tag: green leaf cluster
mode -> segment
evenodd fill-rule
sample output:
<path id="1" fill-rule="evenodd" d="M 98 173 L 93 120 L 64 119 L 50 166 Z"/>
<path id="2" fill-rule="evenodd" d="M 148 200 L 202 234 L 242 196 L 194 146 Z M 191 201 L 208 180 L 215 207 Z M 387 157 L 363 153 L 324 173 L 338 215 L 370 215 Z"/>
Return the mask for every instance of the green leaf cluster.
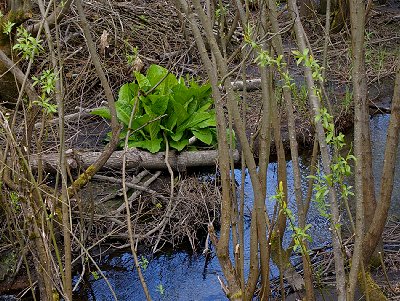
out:
<path id="1" fill-rule="evenodd" d="M 314 80 L 323 81 L 322 74 L 322 67 L 319 65 L 318 60 L 314 59 L 314 57 L 310 54 L 309 56 L 309 49 L 304 49 L 303 53 L 297 50 L 292 51 L 296 59 L 297 65 L 299 65 L 302 63 L 307 67 L 311 69 L 312 73 L 312 76 Z"/>
<path id="2" fill-rule="evenodd" d="M 41 45 L 42 41 L 38 38 L 33 37 L 23 26 L 21 26 L 17 28 L 17 40 L 16 38 L 17 43 L 13 46 L 13 50 L 18 50 L 23 59 L 33 59 L 34 56 L 39 54 L 39 52 L 43 51 L 43 46 Z"/>
<path id="3" fill-rule="evenodd" d="M 52 103 L 51 104 L 52 96 L 55 91 L 55 86 L 57 77 L 53 70 L 48 69 L 43 71 L 39 77 L 33 76 L 32 78 L 33 82 L 33 86 L 39 86 L 41 91 L 40 98 L 34 101 L 33 103 L 43 108 L 43 109 L 47 114 L 56 113 L 57 111 L 57 105 Z"/>
<path id="4" fill-rule="evenodd" d="M 167 142 L 171 148 L 180 151 L 189 146 L 189 139 L 194 137 L 206 145 L 216 145 L 216 124 L 215 111 L 212 107 L 211 88 L 209 84 L 199 85 L 193 80 L 185 80 L 177 77 L 164 68 L 158 65 L 151 65 L 145 74 L 134 72 L 135 81 L 123 85 L 120 89 L 116 105 L 117 117 L 124 126 L 121 136 L 121 147 L 129 129 L 128 146 L 141 148 L 154 153 L 164 150 Z M 91 113 L 109 119 L 111 115 L 107 108 L 98 108 Z"/>
<path id="5" fill-rule="evenodd" d="M 289 228 L 293 231 L 292 236 L 294 242 L 293 251 L 300 250 L 304 255 L 307 251 L 305 241 L 312 242 L 312 238 L 308 233 L 311 226 L 310 224 L 305 225 L 304 228 L 299 227 L 295 225 L 296 221 L 295 215 L 289 207 L 284 197 L 284 190 L 282 181 L 280 181 L 278 187 L 277 191 L 275 195 L 271 196 L 271 199 L 274 199 L 278 202 L 280 210 L 279 211 L 287 217 L 289 224 Z"/>

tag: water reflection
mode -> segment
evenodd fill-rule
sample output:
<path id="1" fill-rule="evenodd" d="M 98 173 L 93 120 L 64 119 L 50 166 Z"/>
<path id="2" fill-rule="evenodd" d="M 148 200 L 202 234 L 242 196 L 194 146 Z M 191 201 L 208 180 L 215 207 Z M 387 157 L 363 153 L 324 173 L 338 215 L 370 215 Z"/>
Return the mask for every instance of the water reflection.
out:
<path id="1" fill-rule="evenodd" d="M 218 283 L 217 275 L 222 275 L 217 260 L 212 259 L 205 266 L 205 258 L 200 255 L 193 256 L 183 252 L 177 252 L 169 255 L 158 256 L 149 261 L 149 264 L 144 273 L 150 293 L 151 293 L 153 300 L 175 300 L 190 301 L 200 300 L 209 301 L 226 299 Z M 146 300 L 144 296 L 137 273 L 134 267 L 133 259 L 129 253 L 125 253 L 120 256 L 106 259 L 108 266 L 107 271 L 104 271 L 108 279 L 112 285 L 119 300 Z M 82 293 L 87 296 L 86 300 L 113 300 L 112 295 L 103 279 L 95 280 L 91 276 L 91 288 L 86 290 Z M 163 293 L 161 291 L 160 286 L 162 287 Z"/>
<path id="2" fill-rule="evenodd" d="M 184 252 L 176 252 L 168 255 L 161 255 L 149 260 L 149 264 L 144 273 L 151 294 L 154 300 L 211 301 L 226 300 L 216 276 L 222 275 L 218 261 L 215 257 L 206 262 L 203 255 L 190 255 Z M 119 300 L 145 300 L 139 280 L 133 265 L 133 261 L 129 252 L 116 257 L 110 257 L 105 260 L 108 266 L 105 272 L 115 291 Z M 389 115 L 378 115 L 371 119 L 374 161 L 373 166 L 376 179 L 376 187 L 378 187 L 381 173 L 387 125 L 389 120 Z M 329 222 L 319 214 L 317 208 L 312 203 L 308 216 L 307 222 L 311 224 L 311 235 L 314 239 L 310 244 L 311 248 L 322 247 L 330 242 Z M 82 289 L 81 294 L 87 300 L 113 300 L 104 279 L 95 280 L 92 276 L 90 282 L 90 288 Z M 268 167 L 267 192 L 269 196 L 274 195 L 277 187 L 277 163 L 271 163 Z M 397 167 L 395 179 L 392 207 L 392 213 L 400 214 L 400 190 L 396 189 L 400 186 L 400 171 Z M 287 164 L 288 180 L 288 196 L 290 209 L 295 213 L 296 209 L 294 200 L 292 164 L 289 160 Z M 253 191 L 250 178 L 246 171 L 245 188 L 245 205 L 249 217 L 253 201 Z M 306 195 L 309 158 L 302 158 L 301 163 L 302 184 L 304 195 Z M 245 244 L 249 247 L 249 233 L 250 219 L 247 217 L 245 227 Z M 274 201 L 267 199 L 266 203 L 269 214 L 272 215 L 274 207 Z M 292 233 L 288 231 L 285 235 L 283 244 L 288 245 Z M 235 177 L 240 184 L 241 174 L 240 170 L 235 170 Z M 278 276 L 276 267 L 271 267 L 271 277 Z M 245 250 L 245 261 L 248 262 L 249 250 Z M 163 294 L 161 294 L 160 285 L 162 286 Z M 398 154 L 398 162 L 400 162 L 400 154 Z"/>

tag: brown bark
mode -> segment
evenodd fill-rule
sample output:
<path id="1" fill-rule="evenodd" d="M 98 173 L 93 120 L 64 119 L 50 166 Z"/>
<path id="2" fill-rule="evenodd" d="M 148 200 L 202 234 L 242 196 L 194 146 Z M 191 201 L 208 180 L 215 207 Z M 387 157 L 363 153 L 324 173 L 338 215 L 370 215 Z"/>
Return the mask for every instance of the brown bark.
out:
<path id="1" fill-rule="evenodd" d="M 351 0 L 350 2 L 351 14 L 350 12 L 351 28 L 352 54 L 353 67 L 352 72 L 354 111 L 354 154 L 357 159 L 355 169 L 355 185 L 356 219 L 355 226 L 353 222 L 355 240 L 354 241 L 354 248 L 348 282 L 347 295 L 347 300 L 353 300 L 361 261 L 362 249 L 362 241 L 364 233 L 364 194 L 363 187 L 371 184 L 363 182 L 363 161 L 367 160 L 363 156 L 364 151 L 365 131 L 363 129 L 365 126 L 367 103 L 367 89 L 364 56 L 364 38 L 365 8 L 362 0 Z"/>
<path id="2" fill-rule="evenodd" d="M 336 279 L 336 288 L 339 301 L 346 301 L 346 286 L 344 264 L 344 260 L 341 248 L 341 244 L 340 233 L 337 228 L 337 225 L 340 224 L 340 216 L 335 188 L 330 185 L 328 194 L 331 208 L 331 221 L 332 241 L 334 252 Z M 302 54 L 307 49 L 306 44 L 306 40 L 304 30 L 299 17 L 296 0 L 288 0 L 288 6 L 294 21 L 294 27 L 299 50 Z M 321 152 L 321 156 L 325 174 L 331 174 L 331 161 L 328 146 L 325 139 L 325 133 L 320 120 L 316 124 L 316 135 L 319 142 Z M 310 68 L 304 66 L 304 72 L 309 94 L 310 105 L 313 110 L 314 116 L 320 114 L 320 102 L 314 90 L 315 84 L 312 76 L 312 72 Z"/>
<path id="3" fill-rule="evenodd" d="M 363 243 L 363 258 L 365 262 L 368 262 L 380 240 L 385 226 L 391 202 L 391 198 L 393 187 L 396 153 L 399 141 L 400 123 L 400 57 L 398 57 L 397 64 L 397 71 L 391 112 L 392 111 L 388 128 L 384 160 L 379 199 L 379 204 L 376 208 L 374 216 L 370 226 L 365 236 Z"/>
<path id="4" fill-rule="evenodd" d="M 212 225 L 209 229 L 210 237 L 213 243 L 217 248 L 217 255 L 225 278 L 228 284 L 228 288 L 224 286 L 227 297 L 231 300 L 241 300 L 243 293 L 241 289 L 240 280 L 233 265 L 229 255 L 229 247 L 231 216 L 231 189 L 229 171 L 230 173 L 229 160 L 229 153 L 228 144 L 226 136 L 226 126 L 222 98 L 219 88 L 217 69 L 215 65 L 209 58 L 206 46 L 193 12 L 189 8 L 188 3 L 184 0 L 174 0 L 175 6 L 185 14 L 189 22 L 204 65 L 206 69 L 212 88 L 214 99 L 216 103 L 217 132 L 219 144 L 218 153 L 221 177 L 222 191 L 221 218 L 221 227 L 219 241 L 213 230 Z M 200 4 L 197 2 L 196 14 L 204 13 Z M 218 47 L 214 38 L 211 42 L 211 47 Z M 205 27 L 208 25 L 204 19 L 203 14 L 202 26 Z M 208 32 L 207 37 L 209 43 L 210 43 L 210 36 Z M 215 37 L 212 32 L 211 37 Z"/>

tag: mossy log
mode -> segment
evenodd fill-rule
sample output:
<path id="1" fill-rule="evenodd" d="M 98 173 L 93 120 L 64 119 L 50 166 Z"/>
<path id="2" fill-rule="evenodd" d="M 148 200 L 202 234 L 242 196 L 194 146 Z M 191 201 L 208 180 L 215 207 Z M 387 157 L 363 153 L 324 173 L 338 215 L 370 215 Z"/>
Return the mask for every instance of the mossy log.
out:
<path id="1" fill-rule="evenodd" d="M 207 150 L 203 151 L 191 151 L 181 152 L 169 151 L 169 163 L 173 169 L 182 171 L 188 168 L 213 166 L 217 163 L 218 154 L 218 150 Z M 166 169 L 165 158 L 165 153 L 161 152 L 154 154 L 133 148 L 126 151 L 126 169 L 142 168 L 155 170 Z M 67 163 L 70 169 L 84 168 L 85 169 L 92 165 L 102 152 L 69 150 L 67 153 Z M 59 153 L 51 153 L 40 156 L 34 155 L 30 156 L 30 164 L 33 169 L 37 169 L 39 160 L 42 160 L 42 165 L 45 171 L 49 172 L 53 172 L 58 169 Z M 124 151 L 115 151 L 102 168 L 106 170 L 121 170 L 122 166 Z M 239 152 L 235 149 L 232 153 L 235 163 L 239 162 Z"/>
<path id="2" fill-rule="evenodd" d="M 369 271 L 365 271 L 365 279 L 364 277 L 362 273 L 363 272 L 359 272 L 358 277 L 358 283 L 360 284 L 360 288 L 362 292 L 364 295 L 368 295 L 370 301 L 384 301 L 388 300 L 388 299 L 384 294 L 381 289 L 372 277 L 371 273 Z"/>

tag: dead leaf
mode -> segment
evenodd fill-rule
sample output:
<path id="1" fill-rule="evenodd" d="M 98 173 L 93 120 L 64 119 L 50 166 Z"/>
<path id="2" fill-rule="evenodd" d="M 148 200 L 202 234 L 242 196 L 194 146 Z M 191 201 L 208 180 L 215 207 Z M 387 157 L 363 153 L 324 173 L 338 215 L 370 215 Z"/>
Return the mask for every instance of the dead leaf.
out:
<path id="1" fill-rule="evenodd" d="M 142 60 L 141 60 L 139 56 L 137 56 L 133 62 L 132 67 L 132 71 L 135 71 L 140 72 L 144 66 L 144 64 Z"/>
<path id="2" fill-rule="evenodd" d="M 110 47 L 108 40 L 109 33 L 105 30 L 103 30 L 103 32 L 100 38 L 100 49 L 102 54 L 105 55 L 105 53 L 106 49 Z"/>

